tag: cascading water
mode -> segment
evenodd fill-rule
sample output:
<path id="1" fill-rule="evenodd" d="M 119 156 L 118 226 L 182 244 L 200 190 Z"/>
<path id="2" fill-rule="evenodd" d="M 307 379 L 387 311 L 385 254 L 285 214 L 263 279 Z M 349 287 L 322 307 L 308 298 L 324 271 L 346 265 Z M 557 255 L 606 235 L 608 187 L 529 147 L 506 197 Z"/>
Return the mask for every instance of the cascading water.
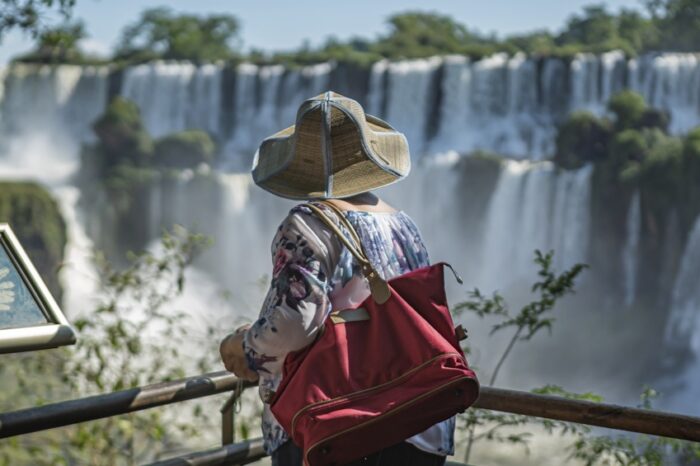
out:
<path id="1" fill-rule="evenodd" d="M 635 192 L 630 203 L 626 221 L 626 240 L 622 252 L 622 262 L 624 274 L 624 303 L 626 307 L 632 306 L 635 298 L 637 283 L 637 269 L 639 250 L 639 246 L 641 231 L 641 198 L 639 192 Z"/>
<path id="2" fill-rule="evenodd" d="M 658 55 L 643 56 L 636 60 L 629 61 L 628 68 L 631 75 L 629 82 L 629 87 L 643 95 L 651 106 L 667 110 L 671 113 L 670 130 L 675 133 L 683 133 L 697 126 L 700 122 L 698 118 L 700 111 L 700 56 L 696 54 L 683 54 L 670 53 Z"/>
<path id="3" fill-rule="evenodd" d="M 698 217 L 690 233 L 672 292 L 671 311 L 665 330 L 665 343 L 673 348 L 684 349 L 689 348 L 691 352 L 691 359 L 685 371 L 675 378 L 672 383 L 674 392 L 673 397 L 667 404 L 670 409 L 681 410 L 692 409 L 693 414 L 700 414 L 697 405 L 697 397 L 700 390 L 700 287 L 698 287 L 698 277 L 700 277 L 700 217 Z"/>
<path id="4" fill-rule="evenodd" d="M 615 93 L 625 88 L 636 90 L 652 105 L 670 111 L 672 132 L 683 132 L 700 123 L 700 60 L 696 54 L 647 55 L 628 61 L 621 52 L 609 52 L 601 55 L 579 54 L 569 62 L 556 58 L 532 58 L 520 55 L 497 54 L 476 61 L 457 56 L 394 62 L 381 61 L 373 65 L 367 76 L 368 88 L 366 95 L 352 96 L 367 103 L 367 112 L 382 117 L 407 134 L 415 156 L 453 150 L 462 153 L 483 150 L 518 158 L 542 159 L 552 155 L 556 124 L 570 111 L 587 110 L 599 115 L 605 114 L 607 100 Z M 148 128 L 156 137 L 187 128 L 199 128 L 209 131 L 220 141 L 226 141 L 227 166 L 240 168 L 240 158 L 248 160 L 262 138 L 293 123 L 298 102 L 328 89 L 344 85 L 332 75 L 337 65 L 328 63 L 288 70 L 279 65 L 263 66 L 240 64 L 234 70 L 233 102 L 223 102 L 224 91 L 223 67 L 218 65 L 196 66 L 190 63 L 155 62 L 125 69 L 120 94 L 136 102 L 142 110 Z"/>
<path id="5" fill-rule="evenodd" d="M 154 136 L 158 137 L 186 129 L 204 129 L 215 135 L 220 134 L 220 119 L 222 80 L 222 67 L 218 65 L 211 65 L 196 66 L 190 63 L 176 63 L 156 62 L 127 68 L 124 73 L 121 95 L 137 104 L 141 110 L 143 120 L 148 131 Z"/>
<path id="6" fill-rule="evenodd" d="M 534 276 L 533 251 L 538 249 L 544 252 L 555 250 L 555 267 L 560 270 L 588 260 L 590 217 L 590 179 L 593 167 L 584 167 L 578 171 L 558 173 L 552 164 L 509 161 L 505 163 L 491 200 L 486 218 L 482 246 L 482 269 L 478 284 L 486 290 L 494 290 L 525 280 L 530 280 Z"/>
<path id="7" fill-rule="evenodd" d="M 434 75 L 441 63 L 441 59 L 437 58 L 391 63 L 386 67 L 386 85 L 383 89 L 386 94 L 383 98 L 385 114 L 381 112 L 378 116 L 390 121 L 393 126 L 406 135 L 414 155 L 419 155 L 423 153 L 426 136 L 428 121 L 433 118 L 429 110 L 432 104 L 431 93 Z"/>
<path id="8" fill-rule="evenodd" d="M 351 96 L 365 102 L 368 113 L 376 114 L 407 133 L 414 157 L 414 171 L 408 179 L 379 193 L 414 217 L 421 229 L 434 261 L 449 260 L 464 276 L 469 287 L 478 286 L 483 292 L 526 289 L 534 280 L 533 249 L 555 250 L 555 270 L 591 261 L 593 247 L 600 238 L 592 212 L 593 166 L 562 172 L 548 162 L 501 160 L 484 187 L 471 190 L 481 179 L 464 172 L 462 154 L 477 150 L 492 151 L 518 158 L 541 159 L 551 154 L 556 125 L 569 111 L 588 110 L 602 115 L 608 97 L 625 86 L 640 91 L 650 103 L 671 111 L 673 131 L 683 131 L 700 123 L 700 62 L 695 54 L 663 54 L 628 60 L 616 52 L 598 56 L 581 54 L 570 61 L 499 54 L 476 61 L 457 56 L 374 64 L 365 74 L 364 95 Z M 212 279 L 233 294 L 232 308 L 220 307 L 226 319 L 221 328 L 256 316 L 269 272 L 269 246 L 276 227 L 292 204 L 254 187 L 247 173 L 230 172 L 247 168 L 260 139 L 293 124 L 299 102 L 337 85 L 338 65 L 326 64 L 289 70 L 280 65 L 260 66 L 239 63 L 234 70 L 217 65 L 160 62 L 125 68 L 118 93 L 138 103 L 149 131 L 157 137 L 188 128 L 206 129 L 221 144 L 223 161 L 217 167 L 161 176 L 150 188 L 141 205 L 148 215 L 144 228 L 152 240 L 175 222 L 213 236 L 215 243 L 191 275 L 195 285 L 183 302 L 206 302 L 219 287 L 203 285 Z M 106 108 L 109 68 L 13 65 L 4 72 L 4 97 L 0 99 L 0 178 L 36 178 L 48 185 L 59 201 L 71 229 L 66 272 L 66 303 L 81 302 L 80 290 L 89 290 L 90 264 L 86 258 L 91 238 L 84 234 L 84 225 L 101 221 L 76 209 L 77 188 L 69 181 L 78 166 L 79 143 L 91 139 L 90 123 Z M 557 328 L 549 345 L 557 345 L 557 361 L 535 367 L 535 362 L 552 354 L 551 346 L 533 346 L 518 357 L 518 366 L 504 371 L 503 384 L 530 389 L 534 380 L 566 384 L 573 364 L 582 372 L 600 366 L 601 352 L 583 360 L 567 339 L 576 334 L 578 320 L 562 318 L 561 329 Z M 669 342 L 684 339 L 698 353 L 700 329 L 693 327 L 699 301 L 693 284 L 700 271 L 700 220 L 690 235 L 672 293 L 673 311 L 669 324 Z M 635 300 L 641 240 L 641 208 L 636 194 L 624 219 L 626 239 L 610 262 L 621 263 L 625 278 L 619 285 L 619 299 L 629 305 Z M 469 320 L 487 361 L 499 346 L 479 340 L 489 329 Z M 601 328 L 595 337 L 610 344 L 616 355 L 614 329 Z M 570 389 L 594 390 L 583 373 Z M 450 288 L 451 303 L 465 299 L 465 289 Z M 597 311 L 585 308 L 581 320 Z"/>
<path id="9" fill-rule="evenodd" d="M 42 67 L 34 74 L 29 66 L 19 65 L 9 69 L 6 82 L 7 97 L 2 103 L 2 149 L 0 153 L 0 180 L 32 180 L 44 185 L 56 199 L 66 224 L 68 243 L 59 277 L 64 290 L 63 308 L 69 319 L 89 310 L 100 279 L 92 263 L 93 250 L 91 241 L 84 229 L 84 222 L 77 206 L 80 194 L 79 189 L 71 184 L 71 178 L 78 166 L 79 161 L 78 152 L 79 142 L 91 139 L 88 131 L 89 123 L 103 111 L 106 97 L 107 70 L 103 68 L 83 68 L 75 66 Z"/>

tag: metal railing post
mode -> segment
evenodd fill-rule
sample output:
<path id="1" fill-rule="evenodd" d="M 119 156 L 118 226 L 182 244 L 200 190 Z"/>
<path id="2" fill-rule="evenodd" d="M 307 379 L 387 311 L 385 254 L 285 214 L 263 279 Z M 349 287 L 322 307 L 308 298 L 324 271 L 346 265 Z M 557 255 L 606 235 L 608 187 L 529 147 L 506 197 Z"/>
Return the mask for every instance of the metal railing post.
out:
<path id="1" fill-rule="evenodd" d="M 221 412 L 222 428 L 222 446 L 233 444 L 235 440 L 235 428 L 234 424 L 235 420 L 234 409 L 234 405 L 236 401 L 236 393 L 235 390 L 222 407 L 220 411 Z"/>
<path id="2" fill-rule="evenodd" d="M 238 379 L 234 390 L 220 410 L 222 421 L 222 445 L 229 445 L 235 443 L 235 412 L 238 406 L 240 406 L 240 398 L 245 387 L 242 381 Z"/>

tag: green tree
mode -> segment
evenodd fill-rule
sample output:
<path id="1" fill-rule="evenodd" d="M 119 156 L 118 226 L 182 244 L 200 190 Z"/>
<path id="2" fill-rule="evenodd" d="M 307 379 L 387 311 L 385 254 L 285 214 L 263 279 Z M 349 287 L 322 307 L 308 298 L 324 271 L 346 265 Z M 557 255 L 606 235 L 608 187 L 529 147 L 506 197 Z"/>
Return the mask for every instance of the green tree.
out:
<path id="1" fill-rule="evenodd" d="M 65 23 L 54 27 L 50 27 L 42 31 L 37 38 L 36 48 L 27 55 L 19 58 L 20 61 L 24 61 L 48 63 L 82 62 L 85 58 L 79 47 L 79 42 L 87 36 L 83 22 L 79 22 Z"/>
<path id="2" fill-rule="evenodd" d="M 575 14 L 570 17 L 563 33 L 558 37 L 558 41 L 563 44 L 572 43 L 590 45 L 602 45 L 614 40 L 617 36 L 617 29 L 615 20 L 615 16 L 609 13 L 604 5 L 590 5 L 583 8 L 583 14 L 579 15 Z"/>
<path id="3" fill-rule="evenodd" d="M 95 149 L 97 157 L 101 157 L 98 169 L 103 173 L 117 165 L 127 163 L 134 166 L 143 166 L 147 164 L 153 152 L 153 143 L 143 124 L 138 106 L 134 103 L 121 97 L 117 97 L 111 101 L 103 115 L 92 125 L 99 142 Z"/>
<path id="4" fill-rule="evenodd" d="M 618 93 L 611 98 L 608 103 L 607 108 L 615 117 L 615 123 L 616 129 L 621 130 L 638 127 L 641 122 L 647 108 L 644 98 L 638 93 L 629 90 L 625 90 Z"/>
<path id="5" fill-rule="evenodd" d="M 407 12 L 391 16 L 387 21 L 390 29 L 388 34 L 375 43 L 373 50 L 384 56 L 394 58 L 410 58 L 453 53 L 465 53 L 470 45 L 484 45 L 487 41 L 472 33 L 463 25 L 457 22 L 449 16 L 435 13 L 411 12 Z"/>
<path id="6" fill-rule="evenodd" d="M 645 3 L 659 31 L 659 42 L 657 48 L 671 50 L 692 52 L 697 51 L 700 40 L 700 6 L 696 0 L 647 0 Z"/>
<path id="7" fill-rule="evenodd" d="M 168 8 L 162 7 L 145 10 L 138 21 L 126 27 L 123 32 L 116 54 L 117 58 L 133 59 L 140 60 L 157 58 L 206 62 L 229 59 L 233 56 L 237 47 L 240 26 L 236 16 L 222 14 L 218 15 L 200 16 L 189 14 L 177 14 Z"/>
<path id="8" fill-rule="evenodd" d="M 556 145 L 555 162 L 565 168 L 577 168 L 588 162 L 595 162 L 604 160 L 607 156 L 609 140 L 611 136 L 611 129 L 609 123 L 588 112 L 573 112 L 559 128 L 555 140 Z"/>
<path id="9" fill-rule="evenodd" d="M 547 55 L 551 54 L 555 51 L 556 45 L 553 35 L 549 31 L 543 30 L 541 31 L 536 31 L 528 34 L 518 35 L 514 35 L 506 39 L 506 43 L 513 46 L 519 50 L 529 54 L 542 55 Z"/>
<path id="10" fill-rule="evenodd" d="M 629 45 L 631 50 L 641 52 L 655 46 L 658 42 L 659 38 L 659 33 L 656 23 L 649 18 L 646 18 L 638 12 L 633 10 L 622 9 L 617 18 L 618 36 Z"/>
<path id="11" fill-rule="evenodd" d="M 202 163 L 211 164 L 214 160 L 216 145 L 208 133 L 198 130 L 187 130 L 167 136 L 156 141 L 153 164 L 160 167 L 181 169 L 186 168 L 193 168 Z"/>
<path id="12" fill-rule="evenodd" d="M 53 13 L 57 13 L 65 20 L 69 19 L 76 0 L 0 0 L 0 39 L 2 39 L 3 35 L 13 29 L 19 29 L 28 32 L 34 36 L 38 36 L 42 32 L 45 27 L 45 19 L 48 14 Z"/>
<path id="13" fill-rule="evenodd" d="M 570 17 L 565 28 L 557 38 L 557 43 L 562 46 L 573 47 L 573 51 L 580 50 L 595 52 L 602 52 L 614 49 L 621 49 L 629 54 L 636 54 L 655 44 L 658 39 L 657 28 L 653 21 L 644 17 L 636 11 L 624 9 L 617 15 L 610 13 L 604 5 L 591 5 L 584 7 L 582 14 L 576 14 Z"/>

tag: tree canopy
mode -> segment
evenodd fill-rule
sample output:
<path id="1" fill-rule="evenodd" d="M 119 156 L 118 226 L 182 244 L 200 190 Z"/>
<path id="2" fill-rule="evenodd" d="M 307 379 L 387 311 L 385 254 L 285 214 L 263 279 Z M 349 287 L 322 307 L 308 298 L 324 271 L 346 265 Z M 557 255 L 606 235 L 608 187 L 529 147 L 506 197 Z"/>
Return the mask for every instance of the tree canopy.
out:
<path id="1" fill-rule="evenodd" d="M 369 48 L 384 56 L 405 57 L 425 56 L 449 53 L 465 53 L 468 47 L 476 44 L 481 45 L 489 42 L 476 34 L 471 33 L 466 27 L 448 16 L 435 13 L 413 12 L 408 12 L 394 15 L 388 18 L 389 32 Z"/>
<path id="2" fill-rule="evenodd" d="M 58 13 L 65 21 L 69 18 L 76 0 L 0 0 L 0 40 L 6 32 L 17 28 L 28 32 L 37 37 L 45 27 L 44 20 L 48 13 Z"/>
<path id="3" fill-rule="evenodd" d="M 311 47 L 307 41 L 294 51 L 266 53 L 252 48 L 246 55 L 241 52 L 240 23 L 235 16 L 227 14 L 199 15 L 180 13 L 166 7 L 146 9 L 136 21 L 125 27 L 113 58 L 129 62 L 141 62 L 156 59 L 189 60 L 200 63 L 220 60 L 245 59 L 257 63 L 308 64 L 331 60 L 356 63 L 365 66 L 383 58 L 392 59 L 417 58 L 448 54 L 460 54 L 476 58 L 498 52 L 564 56 L 568 57 L 581 52 L 597 53 L 620 49 L 630 56 L 651 51 L 696 51 L 700 46 L 700 5 L 697 0 L 639 0 L 641 8 L 612 11 L 603 4 L 591 4 L 571 16 L 559 31 L 540 30 L 503 37 L 481 33 L 468 27 L 447 15 L 426 11 L 406 11 L 387 17 L 387 31 L 375 39 L 356 37 L 341 40 L 330 36 L 321 47 Z M 64 45 L 72 33 L 64 25 L 60 35 L 41 35 L 48 28 L 40 21 L 50 12 L 69 15 L 76 0 L 0 0 L 0 35 L 11 28 L 19 28 L 33 32 L 39 40 L 38 49 L 46 49 L 46 38 L 59 38 L 60 50 L 70 49 Z M 52 53 L 66 61 L 75 61 L 70 53 Z"/>
<path id="4" fill-rule="evenodd" d="M 87 36 L 84 25 L 84 23 L 75 21 L 77 22 L 67 22 L 53 27 L 49 27 L 40 32 L 37 38 L 35 49 L 28 54 L 19 58 L 22 61 L 40 62 L 44 63 L 61 62 L 78 62 L 85 61 L 85 57 L 79 46 L 79 42 Z"/>
<path id="5" fill-rule="evenodd" d="M 189 14 L 177 14 L 168 8 L 162 7 L 144 10 L 139 20 L 124 29 L 116 54 L 117 58 L 151 59 L 156 58 L 199 61 L 199 62 L 231 59 L 239 45 L 239 21 L 232 15 L 216 15 L 200 16 Z"/>

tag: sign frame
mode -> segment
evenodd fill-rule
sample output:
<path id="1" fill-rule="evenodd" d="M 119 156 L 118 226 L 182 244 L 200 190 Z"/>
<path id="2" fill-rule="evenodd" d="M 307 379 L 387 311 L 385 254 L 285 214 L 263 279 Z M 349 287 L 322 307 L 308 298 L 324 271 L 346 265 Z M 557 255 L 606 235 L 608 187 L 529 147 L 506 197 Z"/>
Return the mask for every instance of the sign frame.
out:
<path id="1" fill-rule="evenodd" d="M 5 223 L 0 223 L 0 246 L 8 255 L 12 264 L 34 299 L 37 305 L 47 320 L 47 324 L 4 329 L 0 329 L 0 354 L 45 349 L 74 344 L 76 340 L 75 332 L 67 320 L 15 235 L 9 225 Z"/>

